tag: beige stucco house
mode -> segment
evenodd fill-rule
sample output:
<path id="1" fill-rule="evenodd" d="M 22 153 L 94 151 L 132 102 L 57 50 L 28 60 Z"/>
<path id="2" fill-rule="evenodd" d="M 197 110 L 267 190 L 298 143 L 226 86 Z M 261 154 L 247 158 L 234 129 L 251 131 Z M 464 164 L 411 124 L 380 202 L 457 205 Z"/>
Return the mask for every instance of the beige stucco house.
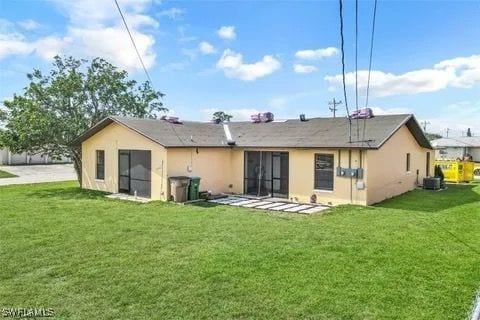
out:
<path id="1" fill-rule="evenodd" d="M 82 146 L 82 188 L 100 190 L 112 193 L 123 192 L 160 200 L 170 200 L 170 189 L 169 176 L 201 176 L 200 190 L 210 191 L 214 193 L 234 193 L 287 198 L 292 201 L 337 204 L 349 203 L 369 205 L 411 190 L 432 173 L 433 153 L 430 145 L 413 115 L 383 115 L 364 120 L 349 120 L 345 118 L 315 118 L 304 121 L 298 120 L 275 121 L 266 123 L 234 122 L 223 124 L 196 122 L 173 123 L 163 120 L 109 117 L 87 131 L 74 142 Z"/>

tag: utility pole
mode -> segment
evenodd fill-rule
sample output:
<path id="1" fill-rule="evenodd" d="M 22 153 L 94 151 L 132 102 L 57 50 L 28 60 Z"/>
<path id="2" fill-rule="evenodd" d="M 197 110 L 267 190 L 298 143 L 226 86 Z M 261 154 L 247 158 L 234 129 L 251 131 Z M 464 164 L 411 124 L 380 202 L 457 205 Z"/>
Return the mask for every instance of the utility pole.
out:
<path id="1" fill-rule="evenodd" d="M 426 134 L 427 130 L 426 132 L 426 126 L 431 123 L 425 120 L 424 121 L 420 123 L 423 125 L 423 129 Z"/>
<path id="2" fill-rule="evenodd" d="M 449 131 L 452 130 L 450 128 L 446 128 L 446 135 L 447 139 L 449 135 Z"/>
<path id="3" fill-rule="evenodd" d="M 338 101 L 334 98 L 333 97 L 333 101 L 328 102 L 329 106 L 330 106 L 329 109 L 332 113 L 333 111 L 333 115 L 334 119 L 336 117 L 337 105 L 339 105 L 343 102 L 341 101 L 342 100 Z"/>

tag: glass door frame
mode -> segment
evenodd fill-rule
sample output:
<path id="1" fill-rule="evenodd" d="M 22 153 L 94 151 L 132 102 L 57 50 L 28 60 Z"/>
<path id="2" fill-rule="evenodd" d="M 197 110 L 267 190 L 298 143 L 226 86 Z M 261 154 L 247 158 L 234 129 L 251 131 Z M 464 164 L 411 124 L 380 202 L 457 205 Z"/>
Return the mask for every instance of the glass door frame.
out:
<path id="1" fill-rule="evenodd" d="M 253 195 L 252 192 L 248 190 L 249 181 L 254 180 L 254 184 L 257 184 L 257 191 L 256 196 L 266 196 L 288 198 L 289 194 L 289 153 L 285 151 L 268 151 L 246 150 L 244 152 L 244 194 L 248 194 Z M 256 177 L 248 177 L 248 153 L 259 153 L 260 169 Z M 270 174 L 270 178 L 266 180 L 266 176 L 262 171 L 262 165 L 265 161 L 265 157 L 270 157 L 269 161 L 270 163 L 270 168 L 264 170 L 269 170 Z M 274 187 L 277 182 L 280 187 L 285 183 L 285 193 L 279 193 L 274 191 Z M 280 176 L 275 176 L 274 160 L 275 156 L 279 158 L 278 165 L 281 167 L 277 168 L 280 172 Z M 266 190 L 269 194 L 262 194 L 262 186 L 266 188 Z M 282 160 L 286 162 L 285 166 L 282 166 Z M 282 167 L 287 170 L 282 171 Z"/>

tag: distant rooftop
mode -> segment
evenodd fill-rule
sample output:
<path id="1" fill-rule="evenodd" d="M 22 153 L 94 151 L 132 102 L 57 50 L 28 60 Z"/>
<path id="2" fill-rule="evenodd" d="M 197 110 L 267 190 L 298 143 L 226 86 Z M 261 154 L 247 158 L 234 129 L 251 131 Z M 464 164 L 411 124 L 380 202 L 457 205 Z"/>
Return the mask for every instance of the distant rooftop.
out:
<path id="1" fill-rule="evenodd" d="M 480 136 L 475 136 L 471 137 L 460 137 L 444 138 L 436 139 L 431 141 L 431 145 L 435 148 L 450 147 L 480 147 Z"/>

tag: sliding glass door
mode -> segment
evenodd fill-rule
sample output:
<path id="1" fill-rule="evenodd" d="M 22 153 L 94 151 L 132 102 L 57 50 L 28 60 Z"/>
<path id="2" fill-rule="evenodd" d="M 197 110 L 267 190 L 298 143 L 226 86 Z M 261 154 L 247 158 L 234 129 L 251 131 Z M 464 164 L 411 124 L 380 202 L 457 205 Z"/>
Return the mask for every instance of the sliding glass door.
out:
<path id="1" fill-rule="evenodd" d="M 244 157 L 244 193 L 250 195 L 259 196 L 288 197 L 288 152 L 254 151 L 246 151 Z"/>
<path id="2" fill-rule="evenodd" d="M 119 150 L 119 193 L 136 194 L 141 197 L 151 198 L 151 152 L 148 150 Z"/>

